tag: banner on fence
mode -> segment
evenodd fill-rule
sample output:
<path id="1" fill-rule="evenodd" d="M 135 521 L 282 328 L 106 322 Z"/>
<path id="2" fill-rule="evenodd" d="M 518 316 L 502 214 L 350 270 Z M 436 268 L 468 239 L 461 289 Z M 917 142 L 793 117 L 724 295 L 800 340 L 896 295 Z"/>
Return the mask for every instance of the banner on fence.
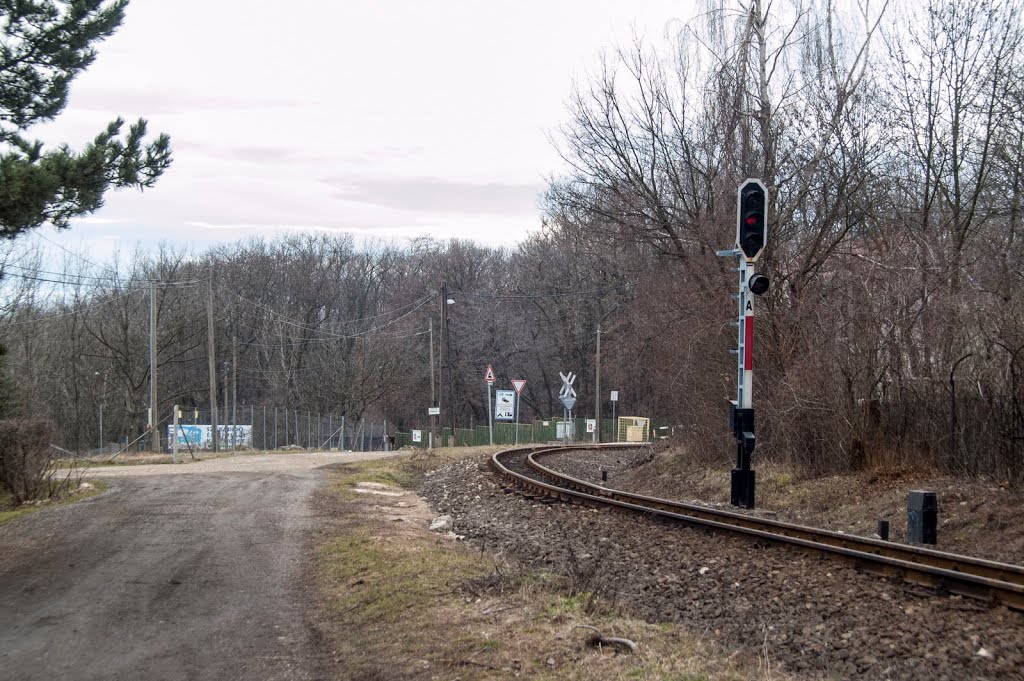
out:
<path id="1" fill-rule="evenodd" d="M 181 424 L 176 434 L 179 449 L 212 449 L 212 426 L 208 424 Z M 224 448 L 239 447 L 252 447 L 253 426 L 249 425 L 218 425 L 219 445 Z M 168 451 L 175 435 L 173 424 L 167 426 Z"/>

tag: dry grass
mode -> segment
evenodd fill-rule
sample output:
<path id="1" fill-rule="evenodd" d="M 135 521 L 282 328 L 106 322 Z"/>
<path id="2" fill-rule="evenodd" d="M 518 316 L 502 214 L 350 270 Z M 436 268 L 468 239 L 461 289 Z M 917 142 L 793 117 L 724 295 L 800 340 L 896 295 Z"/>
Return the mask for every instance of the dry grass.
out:
<path id="1" fill-rule="evenodd" d="M 426 530 L 433 513 L 410 491 L 399 497 L 356 492 L 361 481 L 390 486 L 386 491 L 401 491 L 401 485 L 410 485 L 419 474 L 446 461 L 480 454 L 482 449 L 435 450 L 432 455 L 336 466 L 330 484 L 318 497 L 319 510 L 328 516 L 327 529 L 319 541 L 316 576 L 321 600 L 317 622 L 335 662 L 337 679 L 486 679 L 497 678 L 566 679 L 672 679 L 677 680 L 767 678 L 757 651 L 728 656 L 702 637 L 668 624 L 649 623 L 590 608 L 589 594 L 568 595 L 566 579 L 554 575 L 524 571 L 449 536 L 442 536 Z M 629 638 L 639 644 L 639 654 L 629 655 L 587 645 L 593 632 L 580 625 L 597 627 L 604 635 Z"/>
<path id="2" fill-rule="evenodd" d="M 73 503 L 99 494 L 106 490 L 109 485 L 105 482 L 92 480 L 88 482 L 89 486 L 84 488 L 80 487 L 77 491 L 63 498 L 30 502 L 17 506 L 12 506 L 12 496 L 5 491 L 0 491 L 0 525 L 32 513 Z"/>

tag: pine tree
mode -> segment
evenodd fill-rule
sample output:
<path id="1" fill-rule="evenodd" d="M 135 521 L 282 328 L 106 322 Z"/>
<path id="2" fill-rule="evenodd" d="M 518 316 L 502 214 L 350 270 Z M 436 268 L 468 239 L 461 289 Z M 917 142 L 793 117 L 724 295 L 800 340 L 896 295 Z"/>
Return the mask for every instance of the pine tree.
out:
<path id="1" fill-rule="evenodd" d="M 123 133 L 124 121 L 118 117 L 78 154 L 65 145 L 45 151 L 42 143 L 23 136 L 32 125 L 54 119 L 66 106 L 70 82 L 94 61 L 96 44 L 113 34 L 123 21 L 126 0 L 0 0 L 0 224 L 0 237 L 11 238 L 47 222 L 64 229 L 72 218 L 90 214 L 102 206 L 105 192 L 112 188 L 150 188 L 171 163 L 170 140 L 165 133 L 150 141 L 146 139 L 146 122 L 141 119 Z"/>

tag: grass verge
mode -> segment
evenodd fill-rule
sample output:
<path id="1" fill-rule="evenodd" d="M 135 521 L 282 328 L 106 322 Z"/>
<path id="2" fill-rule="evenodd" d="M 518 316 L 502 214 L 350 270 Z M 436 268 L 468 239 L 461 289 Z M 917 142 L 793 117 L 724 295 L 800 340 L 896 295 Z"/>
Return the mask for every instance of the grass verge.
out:
<path id="1" fill-rule="evenodd" d="M 52 499 L 26 503 L 19 506 L 12 506 L 12 499 L 10 494 L 5 491 L 0 491 L 0 526 L 13 520 L 36 512 L 69 504 L 100 494 L 108 488 L 108 483 L 101 481 L 92 480 L 87 483 L 89 487 L 81 487 L 74 493 L 61 499 Z"/>
<path id="2" fill-rule="evenodd" d="M 427 531 L 432 511 L 409 489 L 423 472 L 455 458 L 480 455 L 484 452 L 437 450 L 429 457 L 377 460 L 333 467 L 330 483 L 317 494 L 317 508 L 326 519 L 318 544 L 315 567 L 319 600 L 314 620 L 328 647 L 328 656 L 337 679 L 472 679 L 513 678 L 591 680 L 601 679 L 730 680 L 766 678 L 755 653 L 728 655 L 694 634 L 667 623 L 648 623 L 592 607 L 595 600 L 584 594 L 569 595 L 568 580 L 556 574 L 529 571 L 454 538 Z M 593 633 L 592 626 L 604 635 L 628 638 L 638 643 L 639 653 L 632 655 L 588 644 Z"/>

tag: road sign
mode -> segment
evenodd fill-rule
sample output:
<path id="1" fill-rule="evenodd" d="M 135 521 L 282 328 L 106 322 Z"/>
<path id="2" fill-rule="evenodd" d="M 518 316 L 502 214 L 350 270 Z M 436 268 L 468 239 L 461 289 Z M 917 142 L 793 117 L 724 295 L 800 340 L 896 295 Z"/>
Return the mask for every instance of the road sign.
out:
<path id="1" fill-rule="evenodd" d="M 495 407 L 494 420 L 512 421 L 515 417 L 514 406 L 515 408 L 515 393 L 511 390 L 495 390 Z"/>
<path id="2" fill-rule="evenodd" d="M 435 415 L 440 415 L 440 407 L 429 407 L 428 410 L 428 415 L 434 416 Z"/>
<path id="3" fill-rule="evenodd" d="M 576 375 L 571 372 L 565 373 L 559 373 L 563 384 L 560 393 L 560 398 L 570 397 L 575 398 L 576 396 L 576 392 L 572 385 L 575 381 Z"/>
<path id="4" fill-rule="evenodd" d="M 611 395 L 610 400 L 613 402 L 618 402 L 619 393 L 616 389 L 616 391 L 611 391 Z"/>
<path id="5" fill-rule="evenodd" d="M 560 398 L 562 403 L 566 409 L 571 411 L 574 407 L 576 402 L 576 397 L 572 396 L 564 396 Z"/>
<path id="6" fill-rule="evenodd" d="M 487 367 L 484 378 L 485 382 L 492 384 L 496 381 L 496 377 L 492 367 L 489 363 Z"/>
<path id="7" fill-rule="evenodd" d="M 521 393 L 527 382 L 526 380 L 520 379 L 512 379 L 511 383 L 517 395 Z"/>

